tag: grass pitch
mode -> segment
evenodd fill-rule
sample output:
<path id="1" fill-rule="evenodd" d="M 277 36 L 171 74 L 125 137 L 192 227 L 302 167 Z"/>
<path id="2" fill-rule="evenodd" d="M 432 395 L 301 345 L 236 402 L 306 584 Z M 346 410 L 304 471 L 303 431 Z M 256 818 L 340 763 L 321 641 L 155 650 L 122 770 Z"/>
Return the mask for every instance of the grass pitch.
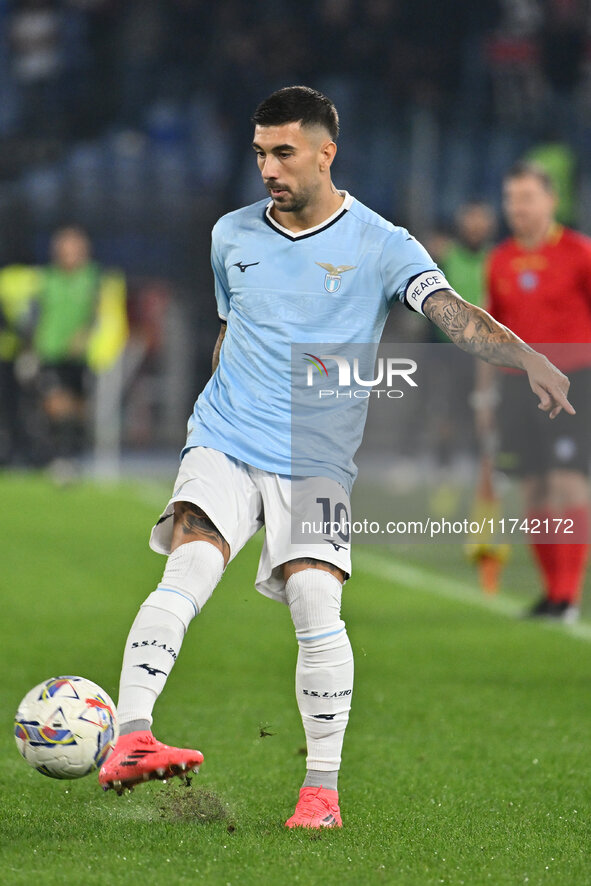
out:
<path id="1" fill-rule="evenodd" d="M 0 882 L 8 884 L 204 884 L 241 886 L 287 884 L 391 884 L 411 886 L 438 884 L 542 884 L 572 886 L 591 882 L 589 760 L 591 756 L 591 709 L 588 683 L 591 628 L 586 622 L 575 631 L 518 621 L 513 612 L 536 593 L 534 573 L 524 549 L 516 549 L 506 573 L 506 592 L 490 604 L 482 599 L 458 546 L 358 549 L 354 579 L 346 586 L 343 609 L 356 655 L 356 686 L 340 784 L 344 830 L 316 833 L 286 831 L 282 823 L 292 811 L 304 770 L 303 735 L 293 693 L 293 672 L 297 649 L 287 609 L 258 596 L 252 587 L 259 545 L 255 539 L 231 566 L 206 609 L 193 624 L 155 715 L 155 733 L 165 742 L 200 747 L 207 760 L 192 785 L 150 783 L 122 797 L 100 791 L 94 775 L 74 782 L 53 781 L 31 770 L 16 753 L 11 722 L 19 699 L 36 683 L 52 675 L 75 672 L 93 679 L 116 697 L 122 646 L 138 606 L 159 580 L 164 560 L 146 549 L 146 534 L 168 491 L 134 487 L 100 488 L 84 485 L 56 491 L 45 478 L 4 475 L 0 477 L 0 585 L 2 589 L 0 776 Z"/>

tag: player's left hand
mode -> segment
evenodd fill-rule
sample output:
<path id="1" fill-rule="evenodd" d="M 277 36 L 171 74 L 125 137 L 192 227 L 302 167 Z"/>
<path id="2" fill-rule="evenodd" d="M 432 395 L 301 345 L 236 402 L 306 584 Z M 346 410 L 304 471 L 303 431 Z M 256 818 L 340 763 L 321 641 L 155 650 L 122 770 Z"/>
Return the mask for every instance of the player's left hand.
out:
<path id="1" fill-rule="evenodd" d="M 527 372 L 530 386 L 539 399 L 538 408 L 548 413 L 550 419 L 556 418 L 562 410 L 571 415 L 576 414 L 576 410 L 569 401 L 567 396 L 570 385 L 569 378 L 544 356 L 538 353 L 534 353 L 524 367 Z"/>

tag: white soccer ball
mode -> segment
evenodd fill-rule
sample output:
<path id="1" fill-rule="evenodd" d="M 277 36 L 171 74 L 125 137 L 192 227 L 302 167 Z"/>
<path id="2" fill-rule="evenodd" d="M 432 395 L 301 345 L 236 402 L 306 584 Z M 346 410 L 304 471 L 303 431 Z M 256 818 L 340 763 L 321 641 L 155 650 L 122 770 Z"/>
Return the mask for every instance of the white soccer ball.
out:
<path id="1" fill-rule="evenodd" d="M 85 776 L 100 767 L 111 751 L 118 737 L 118 727 L 115 705 L 106 692 L 90 680 L 76 676 L 63 676 L 49 679 L 30 690 L 20 703 L 15 718 L 15 739 L 19 751 L 29 765 L 46 776 L 61 779 L 75 779 Z"/>

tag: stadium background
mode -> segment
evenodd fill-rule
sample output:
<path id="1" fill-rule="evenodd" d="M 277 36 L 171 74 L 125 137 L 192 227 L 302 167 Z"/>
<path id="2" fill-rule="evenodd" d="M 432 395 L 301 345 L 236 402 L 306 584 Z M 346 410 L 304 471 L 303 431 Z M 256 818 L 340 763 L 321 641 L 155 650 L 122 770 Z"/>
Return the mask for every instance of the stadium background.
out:
<path id="1" fill-rule="evenodd" d="M 26 0 L 16 3 L 0 1 L 0 264 L 47 262 L 49 236 L 60 224 L 76 222 L 88 229 L 98 260 L 123 269 L 128 280 L 131 341 L 140 369 L 126 393 L 122 437 L 127 448 L 178 447 L 194 396 L 208 377 L 211 350 L 217 329 L 208 256 L 210 227 L 220 214 L 264 195 L 250 149 L 250 114 L 260 99 L 278 86 L 307 82 L 326 92 L 340 108 L 342 131 L 334 180 L 387 217 L 407 226 L 430 246 L 451 227 L 455 210 L 468 199 L 483 199 L 498 209 L 501 175 L 510 163 L 533 149 L 550 158 L 561 179 L 563 218 L 591 231 L 591 13 L 585 0 L 419 0 L 411 4 L 390 0 L 315 0 L 273 0 L 205 2 L 201 0 Z M 395 313 L 396 339 L 425 337 L 425 326 L 402 313 Z"/>

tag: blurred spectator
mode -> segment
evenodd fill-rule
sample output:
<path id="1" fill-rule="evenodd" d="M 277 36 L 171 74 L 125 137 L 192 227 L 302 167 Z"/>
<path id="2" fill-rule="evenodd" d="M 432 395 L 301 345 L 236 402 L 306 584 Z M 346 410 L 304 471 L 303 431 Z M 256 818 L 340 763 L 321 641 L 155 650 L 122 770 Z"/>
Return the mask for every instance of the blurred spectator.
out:
<path id="1" fill-rule="evenodd" d="M 25 350 L 30 343 L 34 323 L 36 299 L 40 286 L 40 271 L 27 265 L 14 264 L 0 270 L 0 465 L 28 463 L 33 457 L 27 420 L 25 384 L 27 379 Z"/>
<path id="2" fill-rule="evenodd" d="M 491 71 L 493 95 L 493 108 L 497 121 L 505 125 L 520 127 L 535 124 L 543 95 L 543 83 L 539 65 L 539 49 L 537 36 L 542 20 L 541 4 L 535 0 L 503 0 L 501 19 L 489 45 L 488 59 Z"/>
<path id="3" fill-rule="evenodd" d="M 544 20 L 540 35 L 540 65 L 546 82 L 547 92 L 545 112 L 559 128 L 563 137 L 567 137 L 576 123 L 573 94 L 582 76 L 583 64 L 587 43 L 585 29 L 588 6 L 587 0 L 547 0 L 544 4 Z"/>
<path id="4" fill-rule="evenodd" d="M 459 207 L 456 216 L 457 239 L 451 243 L 440 259 L 440 265 L 450 283 L 464 298 L 477 305 L 482 305 L 484 299 L 485 277 L 485 263 L 496 232 L 496 219 L 494 211 L 488 204 L 480 202 L 472 202 Z"/>
<path id="5" fill-rule="evenodd" d="M 39 318 L 34 340 L 35 348 L 41 364 L 40 381 L 43 408 L 49 424 L 49 451 L 58 473 L 65 475 L 71 471 L 73 458 L 82 452 L 85 441 L 85 413 L 89 388 L 89 367 L 96 372 L 108 368 L 120 352 L 128 332 L 124 312 L 124 285 L 121 275 L 114 272 L 106 273 L 91 258 L 91 244 L 85 231 L 76 227 L 66 227 L 55 232 L 51 242 L 51 264 L 44 270 L 40 294 Z"/>
<path id="6" fill-rule="evenodd" d="M 56 135 L 59 128 L 59 80 L 63 64 L 63 57 L 61 41 L 61 17 L 57 4 L 51 0 L 21 0 L 12 11 L 9 27 L 13 64 L 13 73 L 21 97 L 21 123 L 23 131 L 29 135 Z"/>
<path id="7" fill-rule="evenodd" d="M 454 242 L 454 237 L 448 225 L 443 224 L 435 227 L 426 234 L 423 239 L 425 247 L 436 263 L 441 267 L 442 261 Z"/>
<path id="8" fill-rule="evenodd" d="M 167 31 L 164 5 L 157 0 L 128 0 L 122 7 L 122 13 L 113 38 L 116 42 L 120 71 L 120 85 L 122 104 L 120 109 L 121 121 L 127 123 L 139 123 L 146 103 L 152 99 L 161 97 L 161 82 L 166 73 L 161 61 Z"/>

